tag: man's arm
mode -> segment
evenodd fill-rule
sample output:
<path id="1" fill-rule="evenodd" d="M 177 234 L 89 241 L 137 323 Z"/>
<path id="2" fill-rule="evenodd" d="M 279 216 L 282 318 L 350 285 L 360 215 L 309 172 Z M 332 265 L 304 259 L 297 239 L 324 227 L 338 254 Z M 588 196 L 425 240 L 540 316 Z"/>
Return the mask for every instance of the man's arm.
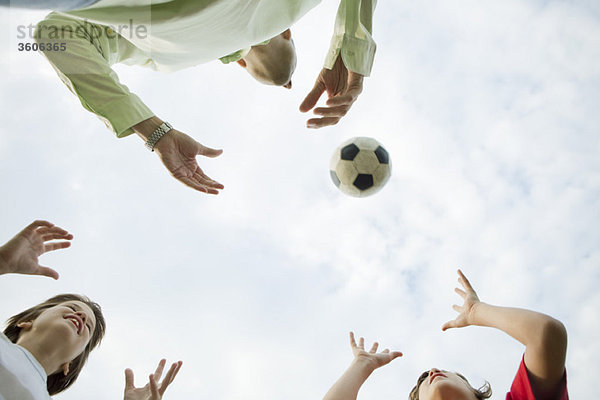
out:
<path id="1" fill-rule="evenodd" d="M 300 112 L 306 112 L 314 108 L 322 94 L 326 91 L 328 96 L 327 107 L 318 107 L 312 111 L 321 118 L 312 118 L 307 121 L 307 128 L 317 128 L 337 124 L 342 117 L 347 113 L 362 91 L 364 76 L 369 76 L 372 68 L 376 45 L 372 37 L 372 19 L 377 0 L 341 0 L 335 24 L 334 33 L 324 67 L 321 71 L 312 90 L 306 97 L 300 107 Z"/>
<path id="2" fill-rule="evenodd" d="M 563 323 L 547 315 L 538 312 L 516 308 L 495 306 L 481 302 L 467 278 L 459 271 L 459 282 L 464 289 L 455 288 L 455 291 L 465 300 L 462 308 L 454 304 L 453 308 L 460 314 L 453 320 L 445 323 L 441 329 L 460 327 L 472 325 L 496 328 L 506 333 L 526 346 L 524 360 L 532 382 L 535 394 L 541 398 L 550 398 L 555 392 L 564 374 L 567 343 L 567 333 Z"/>
<path id="3" fill-rule="evenodd" d="M 389 363 L 396 358 L 402 356 L 402 353 L 396 351 L 390 352 L 388 348 L 377 354 L 378 342 L 374 343 L 368 353 L 364 348 L 364 338 L 360 337 L 358 345 L 355 340 L 353 332 L 350 332 L 350 342 L 354 358 L 352 362 L 348 368 L 329 390 L 323 400 L 356 400 L 360 388 L 374 370 Z"/>
<path id="4" fill-rule="evenodd" d="M 142 56 L 133 45 L 108 27 L 83 21 L 76 18 L 55 13 L 51 13 L 47 18 L 36 25 L 35 38 L 41 50 L 66 86 L 78 97 L 83 107 L 96 115 L 120 138 L 133 133 L 132 126 L 155 115 L 141 100 L 138 96 L 130 92 L 126 85 L 121 84 L 111 65 L 125 58 L 142 62 Z"/>
<path id="5" fill-rule="evenodd" d="M 372 37 L 372 20 L 377 0 L 341 0 L 336 19 L 334 30 L 334 34 L 324 65 L 328 69 L 332 69 L 338 57 L 342 58 L 344 64 L 348 70 L 360 75 L 369 77 L 371 71 L 376 50 L 376 45 Z"/>
<path id="6" fill-rule="evenodd" d="M 36 26 L 36 41 L 61 79 L 78 98 L 85 109 L 94 113 L 120 138 L 136 132 L 145 142 L 162 122 L 139 98 L 120 82 L 111 65 L 120 61 L 124 61 L 142 64 L 152 62 L 127 41 L 108 27 L 83 21 L 53 12 Z M 199 167 L 195 158 L 198 154 L 213 158 L 220 155 L 222 151 L 208 148 L 181 132 L 173 130 L 160 140 L 155 149 L 161 160 L 172 176 L 196 190 L 216 195 L 223 185 L 207 177 Z"/>

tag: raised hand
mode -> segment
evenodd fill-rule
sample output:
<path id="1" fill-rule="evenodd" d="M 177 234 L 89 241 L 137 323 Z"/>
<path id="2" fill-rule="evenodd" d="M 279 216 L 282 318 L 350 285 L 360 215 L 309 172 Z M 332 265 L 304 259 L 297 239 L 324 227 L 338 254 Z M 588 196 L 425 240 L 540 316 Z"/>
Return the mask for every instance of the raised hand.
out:
<path id="1" fill-rule="evenodd" d="M 357 346 L 353 332 L 350 332 L 350 344 L 356 361 L 362 362 L 366 362 L 371 365 L 374 370 L 389 363 L 396 358 L 402 356 L 402 353 L 397 351 L 391 352 L 387 348 L 377 354 L 377 351 L 379 344 L 374 342 L 370 350 L 366 351 L 364 347 L 364 338 L 360 337 Z"/>
<path id="2" fill-rule="evenodd" d="M 363 81 L 363 75 L 349 71 L 344 64 L 342 59 L 339 55 L 331 70 L 323 68 L 318 77 L 313 88 L 306 97 L 300 106 L 300 112 L 306 112 L 313 109 L 322 94 L 326 91 L 328 96 L 327 107 L 319 107 L 314 109 L 313 113 L 322 117 L 318 118 L 312 118 L 307 121 L 307 127 L 315 129 L 337 124 L 342 117 L 345 116 L 362 91 Z"/>
<path id="3" fill-rule="evenodd" d="M 149 374 L 149 382 L 144 386 L 137 389 L 134 385 L 134 376 L 133 371 L 129 368 L 125 370 L 125 381 L 124 400 L 161 400 L 163 395 L 167 388 L 173 381 L 178 373 L 182 365 L 182 360 L 172 364 L 163 381 L 159 383 L 164 368 L 166 363 L 166 359 L 161 359 L 154 374 Z"/>
<path id="4" fill-rule="evenodd" d="M 223 189 L 223 185 L 206 176 L 197 163 L 196 156 L 201 155 L 212 158 L 216 157 L 222 154 L 222 150 L 217 150 L 210 148 L 204 146 L 189 136 L 172 128 L 155 146 L 155 150 L 162 162 L 169 171 L 172 176 L 193 189 L 210 194 L 219 194 L 218 190 Z"/>
<path id="5" fill-rule="evenodd" d="M 9 241 L 4 246 L 0 247 L 0 273 L 12 273 L 47 276 L 57 280 L 59 276 L 56 271 L 48 267 L 42 266 L 38 263 L 38 257 L 46 252 L 62 249 L 69 247 L 73 238 L 73 235 L 49 222 L 41 220 L 36 220 L 25 228 Z"/>
<path id="6" fill-rule="evenodd" d="M 446 322 L 442 327 L 443 331 L 450 328 L 454 328 L 465 327 L 471 325 L 473 320 L 472 316 L 477 305 L 481 303 L 475 291 L 466 277 L 460 269 L 457 271 L 459 276 L 458 281 L 460 283 L 464 290 L 455 287 L 455 292 L 461 296 L 464 301 L 462 306 L 453 305 L 453 309 L 460 314 L 453 320 Z"/>

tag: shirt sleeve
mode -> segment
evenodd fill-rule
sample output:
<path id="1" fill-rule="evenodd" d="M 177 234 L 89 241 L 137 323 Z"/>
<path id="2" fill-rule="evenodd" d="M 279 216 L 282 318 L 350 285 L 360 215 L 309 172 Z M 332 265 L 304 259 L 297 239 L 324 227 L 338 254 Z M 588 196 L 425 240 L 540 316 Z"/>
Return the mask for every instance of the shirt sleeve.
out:
<path id="1" fill-rule="evenodd" d="M 118 77 L 111 67 L 112 64 L 119 61 L 121 55 L 134 51 L 134 46 L 109 28 L 52 12 L 46 19 L 37 24 L 35 37 L 40 49 L 66 85 L 79 99 L 84 108 L 95 114 L 120 138 L 133 133 L 132 126 L 155 115 L 143 102 L 124 85 L 120 83 Z"/>
<path id="2" fill-rule="evenodd" d="M 235 62 L 243 58 L 250 52 L 251 48 L 246 48 L 237 51 L 228 55 L 219 58 L 219 59 L 223 64 L 227 64 L 233 62 Z M 264 41 L 253 46 L 267 45 L 270 41 L 272 39 L 268 39 Z"/>
<path id="3" fill-rule="evenodd" d="M 330 49 L 325 60 L 325 68 L 332 69 L 339 53 L 345 65 L 350 71 L 366 76 L 370 75 L 376 49 L 376 45 L 372 37 L 372 23 L 373 15 L 377 0 L 341 0 L 336 19 L 334 30 L 334 35 L 331 41 Z"/>
<path id="4" fill-rule="evenodd" d="M 506 400 L 536 400 L 534 395 L 533 390 L 523 356 L 519 368 L 509 391 L 506 396 Z M 564 400 L 569 400 L 566 381 L 566 371 L 565 371 L 558 390 L 558 395 L 555 399 Z"/>

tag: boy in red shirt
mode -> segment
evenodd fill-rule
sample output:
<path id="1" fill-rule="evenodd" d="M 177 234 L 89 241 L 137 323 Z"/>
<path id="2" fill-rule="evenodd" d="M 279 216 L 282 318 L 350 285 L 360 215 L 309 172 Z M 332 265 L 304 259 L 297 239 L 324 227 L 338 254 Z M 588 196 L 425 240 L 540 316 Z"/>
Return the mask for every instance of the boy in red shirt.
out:
<path id="1" fill-rule="evenodd" d="M 442 330 L 465 327 L 470 325 L 492 327 L 503 331 L 526 346 L 521 363 L 506 400 L 568 400 L 566 381 L 565 361 L 567 345 L 567 334 L 565 328 L 561 322 L 549 316 L 529 310 L 496 306 L 481 302 L 468 280 L 459 269 L 459 282 L 463 288 L 454 289 L 464 300 L 463 306 L 452 306 L 459 314 L 455 319 L 447 322 L 442 326 Z M 488 382 L 478 389 L 473 388 L 461 374 L 435 368 L 431 368 L 420 375 L 415 386 L 409 394 L 409 400 L 482 400 L 491 397 L 492 390 Z M 387 349 L 377 354 L 378 343 L 374 343 L 369 352 L 365 351 L 363 338 L 356 344 L 353 333 L 349 333 L 354 359 L 349 368 L 327 393 L 324 400 L 355 400 L 361 386 L 375 369 L 387 364 L 394 359 L 401 356 L 401 352 L 391 352 Z"/>

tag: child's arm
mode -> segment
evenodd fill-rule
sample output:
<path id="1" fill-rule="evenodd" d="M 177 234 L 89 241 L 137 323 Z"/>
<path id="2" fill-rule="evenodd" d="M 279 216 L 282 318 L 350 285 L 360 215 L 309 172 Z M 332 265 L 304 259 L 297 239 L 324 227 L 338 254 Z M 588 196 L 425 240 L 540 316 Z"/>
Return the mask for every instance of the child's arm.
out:
<path id="1" fill-rule="evenodd" d="M 33 222 L 5 244 L 0 247 L 0 275 L 10 273 L 37 275 L 47 276 L 58 280 L 58 273 L 52 269 L 38 264 L 38 257 L 45 252 L 66 248 L 70 246 L 70 241 L 74 238 L 67 231 L 48 222 L 39 220 Z"/>
<path id="2" fill-rule="evenodd" d="M 459 314 L 454 320 L 446 322 L 442 327 L 444 331 L 449 328 L 462 327 L 471 325 L 491 327 L 501 330 L 517 340 L 526 346 L 524 360 L 532 383 L 536 390 L 536 398 L 546 398 L 552 394 L 563 377 L 567 345 L 567 334 L 564 325 L 559 321 L 547 315 L 533 311 L 523 309 L 495 306 L 481 302 L 467 278 L 458 270 L 459 282 L 465 290 L 457 288 L 454 290 L 465 300 L 462 308 L 456 305 L 452 306 Z"/>
<path id="3" fill-rule="evenodd" d="M 403 355 L 399 352 L 391 352 L 387 349 L 380 353 L 376 353 L 379 343 L 375 342 L 369 352 L 365 351 L 364 346 L 364 337 L 359 339 L 358 346 L 355 341 L 354 334 L 350 331 L 350 343 L 354 355 L 354 359 L 346 371 L 330 389 L 325 396 L 323 400 L 355 400 L 361 386 L 375 369 L 387 364 L 396 358 Z"/>

